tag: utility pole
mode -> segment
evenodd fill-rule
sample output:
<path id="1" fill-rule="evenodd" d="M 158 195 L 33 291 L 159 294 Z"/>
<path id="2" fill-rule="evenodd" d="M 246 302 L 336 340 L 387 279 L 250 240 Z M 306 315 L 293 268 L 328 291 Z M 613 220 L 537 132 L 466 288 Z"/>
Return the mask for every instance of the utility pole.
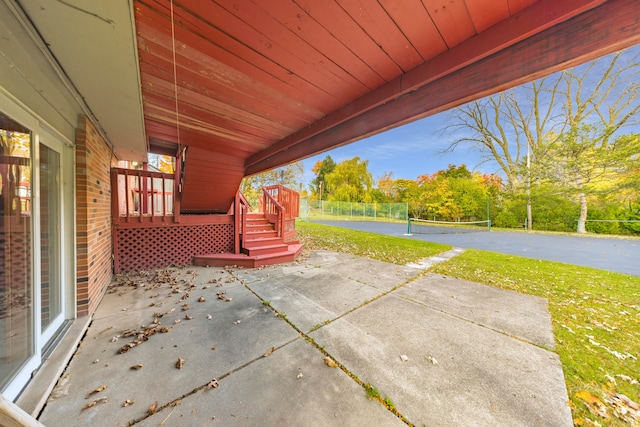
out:
<path id="1" fill-rule="evenodd" d="M 528 140 L 527 143 L 527 230 L 532 230 L 532 217 L 531 194 L 531 172 L 530 167 L 531 169 L 530 158 L 530 145 Z"/>

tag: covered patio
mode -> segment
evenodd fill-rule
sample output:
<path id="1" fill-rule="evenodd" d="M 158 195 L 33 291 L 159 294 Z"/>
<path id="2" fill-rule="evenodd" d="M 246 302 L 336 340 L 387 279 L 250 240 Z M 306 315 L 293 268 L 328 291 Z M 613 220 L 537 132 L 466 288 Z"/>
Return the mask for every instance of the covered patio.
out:
<path id="1" fill-rule="evenodd" d="M 0 0 L 0 130 L 5 136 L 0 159 L 3 211 L 2 250 L 6 255 L 0 282 L 0 359 L 0 390 L 9 400 L 37 415 L 101 304 L 109 304 L 114 273 L 192 263 L 214 271 L 224 265 L 255 267 L 294 260 L 303 250 L 295 236 L 296 194 L 284 188 L 264 189 L 262 216 L 254 219 L 238 190 L 242 179 L 375 134 L 638 43 L 640 39 L 640 4 L 635 0 L 405 0 L 321 0 L 137 0 L 97 2 L 34 0 Z M 149 153 L 171 156 L 177 167 L 170 175 L 122 168 L 123 162 L 147 163 Z M 283 338 L 271 342 L 276 357 L 280 348 L 305 347 L 302 339 L 292 347 L 293 334 L 312 334 L 296 322 L 277 322 Z M 136 288 L 119 310 L 147 318 L 150 301 Z M 223 271 L 239 284 L 238 292 L 260 299 L 235 272 Z M 161 406 L 180 398 L 182 391 L 157 398 Z M 195 328 L 200 334 L 227 316 L 221 310 L 219 318 Z M 243 363 L 248 364 L 268 350 L 254 348 Z M 20 193 L 29 188 L 30 202 L 19 208 Z M 92 375 L 103 369 L 98 362 L 82 368 Z M 338 289 L 326 288 L 326 298 L 341 295 Z M 336 342 L 335 357 L 349 361 Z M 100 407 L 73 413 L 85 418 Z M 355 371 L 359 362 L 352 360 L 344 365 Z M 237 369 L 229 365 L 215 376 Z M 375 347 L 376 341 L 362 343 L 363 348 Z M 305 352 L 322 352 L 319 347 L 305 348 Z M 354 272 L 361 261 L 350 259 Z"/>
<path id="2" fill-rule="evenodd" d="M 257 269 L 188 267 L 117 276 L 96 312 L 87 334 L 53 392 L 39 420 L 46 426 L 117 425 L 171 426 L 200 425 L 244 426 L 248 425 L 511 426 L 572 426 L 562 369 L 556 352 L 546 300 L 428 273 L 415 269 L 328 251 L 317 251 L 303 255 L 297 262 Z M 456 255 L 459 250 L 438 255 L 439 261 Z"/>

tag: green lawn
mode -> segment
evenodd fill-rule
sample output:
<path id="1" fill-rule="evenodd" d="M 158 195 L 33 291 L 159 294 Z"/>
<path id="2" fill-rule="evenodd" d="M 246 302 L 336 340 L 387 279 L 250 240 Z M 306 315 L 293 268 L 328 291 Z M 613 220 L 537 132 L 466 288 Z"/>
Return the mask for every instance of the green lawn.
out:
<path id="1" fill-rule="evenodd" d="M 632 276 L 595 269 L 476 250 L 469 250 L 447 262 L 433 266 L 432 271 L 501 288 L 548 298 L 558 353 L 562 363 L 575 425 L 580 426 L 640 426 L 640 412 L 634 405 L 640 401 L 640 295 L 640 277 Z M 449 246 L 299 222 L 297 226 L 298 234 L 308 249 L 328 249 L 400 264 L 405 264 L 449 249 Z"/>
<path id="2" fill-rule="evenodd" d="M 307 250 L 330 250 L 348 253 L 369 258 L 403 265 L 416 260 L 429 257 L 448 250 L 453 246 L 436 243 L 430 243 L 397 237 L 389 236 L 334 227 L 299 221 L 295 224 L 298 237 Z"/>

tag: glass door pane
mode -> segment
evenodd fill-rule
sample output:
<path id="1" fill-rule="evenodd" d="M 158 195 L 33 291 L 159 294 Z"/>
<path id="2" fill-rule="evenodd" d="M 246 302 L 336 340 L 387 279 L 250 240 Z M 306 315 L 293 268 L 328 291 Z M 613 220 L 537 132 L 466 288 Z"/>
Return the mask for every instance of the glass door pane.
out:
<path id="1" fill-rule="evenodd" d="M 34 352 L 33 299 L 31 269 L 31 134 L 29 130 L 0 113 L 0 390 L 4 389 L 18 373 Z"/>
<path id="2" fill-rule="evenodd" d="M 57 329 L 62 311 L 62 293 L 60 275 L 60 201 L 61 197 L 60 188 L 60 154 L 42 143 L 39 146 L 40 161 L 39 165 L 40 179 L 39 197 L 40 217 L 40 254 L 41 258 L 40 267 L 41 331 L 46 340 L 51 331 L 47 331 L 48 328 Z"/>

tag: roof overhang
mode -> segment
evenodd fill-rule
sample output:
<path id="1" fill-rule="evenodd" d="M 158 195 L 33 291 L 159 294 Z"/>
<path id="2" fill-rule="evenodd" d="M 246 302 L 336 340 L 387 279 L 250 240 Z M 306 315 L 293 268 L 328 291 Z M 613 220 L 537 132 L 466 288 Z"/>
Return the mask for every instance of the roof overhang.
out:
<path id="1" fill-rule="evenodd" d="M 58 66 L 66 76 L 85 104 L 84 109 L 103 132 L 119 158 L 137 161 L 146 161 L 147 145 L 145 137 L 133 7 L 131 1 L 95 1 L 91 2 L 77 1 L 24 0 L 18 2 L 42 38 Z"/>

